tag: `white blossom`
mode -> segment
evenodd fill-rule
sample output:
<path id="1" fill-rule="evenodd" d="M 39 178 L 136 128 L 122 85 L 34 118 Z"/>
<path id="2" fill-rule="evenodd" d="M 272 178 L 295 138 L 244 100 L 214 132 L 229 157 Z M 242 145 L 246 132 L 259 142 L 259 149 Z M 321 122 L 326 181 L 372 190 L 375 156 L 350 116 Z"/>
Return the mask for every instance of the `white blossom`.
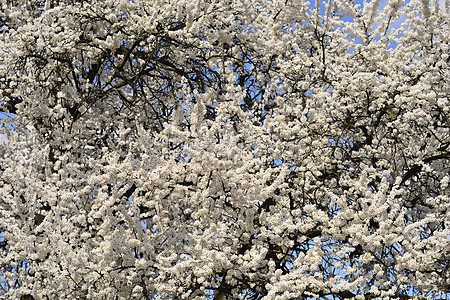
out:
<path id="1" fill-rule="evenodd" d="M 448 13 L 438 1 L 375 1 L 358 4 L 340 0 L 323 3 L 292 0 L 254 1 L 231 0 L 177 1 L 53 1 L 0 1 L 0 102 L 2 114 L 0 129 L 0 297 L 8 299 L 296 299 L 316 298 L 363 299 L 448 298 L 450 290 L 449 106 L 449 56 Z"/>

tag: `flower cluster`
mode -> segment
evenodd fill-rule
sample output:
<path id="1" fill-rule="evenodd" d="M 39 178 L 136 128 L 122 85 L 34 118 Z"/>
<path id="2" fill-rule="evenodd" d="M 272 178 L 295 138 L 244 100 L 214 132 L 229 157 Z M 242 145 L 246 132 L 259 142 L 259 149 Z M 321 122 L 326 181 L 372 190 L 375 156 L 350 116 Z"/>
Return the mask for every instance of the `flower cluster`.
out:
<path id="1" fill-rule="evenodd" d="M 3 114 L 0 129 L 0 296 L 5 298 L 42 299 L 322 299 L 427 298 L 443 299 L 450 296 L 450 125 L 449 10 L 435 1 L 375 1 L 358 5 L 341 0 L 311 4 L 302 0 L 243 1 L 226 0 L 91 0 L 0 0 L 0 104 Z"/>

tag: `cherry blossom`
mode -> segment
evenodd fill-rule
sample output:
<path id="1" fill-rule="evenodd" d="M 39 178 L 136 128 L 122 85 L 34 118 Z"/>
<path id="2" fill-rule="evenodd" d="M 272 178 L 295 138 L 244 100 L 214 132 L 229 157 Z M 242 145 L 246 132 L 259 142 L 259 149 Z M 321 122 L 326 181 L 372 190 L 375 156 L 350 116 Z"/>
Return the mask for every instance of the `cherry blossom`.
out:
<path id="1" fill-rule="evenodd" d="M 310 3 L 305 1 L 181 0 L 91 0 L 0 0 L 0 94 L 2 110 L 0 160 L 0 294 L 6 299 L 374 299 L 448 299 L 450 295 L 450 135 L 449 8 L 438 1 L 400 1 L 355 3 L 341 0 Z"/>

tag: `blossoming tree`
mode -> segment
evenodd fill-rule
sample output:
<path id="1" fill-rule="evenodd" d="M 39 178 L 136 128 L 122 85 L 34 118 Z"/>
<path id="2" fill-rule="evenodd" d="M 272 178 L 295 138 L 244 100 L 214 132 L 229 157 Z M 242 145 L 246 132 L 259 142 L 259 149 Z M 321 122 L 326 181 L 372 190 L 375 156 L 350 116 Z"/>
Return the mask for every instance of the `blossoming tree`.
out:
<path id="1" fill-rule="evenodd" d="M 133 0 L 0 0 L 0 98 L 3 113 L 0 155 L 0 286 L 2 297 L 28 299 L 324 299 L 423 298 L 448 299 L 450 294 L 450 141 L 449 2 L 402 0 L 353 4 L 343 0 L 311 3 L 294 0 L 253 1 L 237 0 Z"/>

